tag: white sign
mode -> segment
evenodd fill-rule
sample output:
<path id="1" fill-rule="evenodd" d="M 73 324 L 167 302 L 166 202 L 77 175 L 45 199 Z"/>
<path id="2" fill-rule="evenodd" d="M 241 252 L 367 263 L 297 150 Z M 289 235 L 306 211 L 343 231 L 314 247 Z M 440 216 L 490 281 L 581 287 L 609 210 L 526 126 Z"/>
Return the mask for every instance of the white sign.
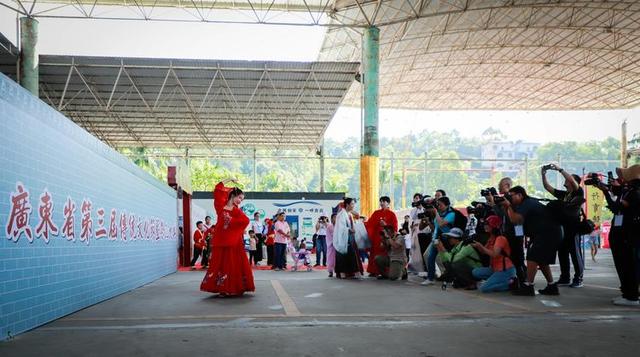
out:
<path id="1" fill-rule="evenodd" d="M 285 212 L 288 221 L 294 234 L 307 240 L 311 239 L 315 231 L 315 226 L 319 217 L 323 216 L 330 217 L 332 212 L 332 208 L 338 204 L 340 200 L 283 200 L 261 199 L 248 199 L 242 202 L 241 208 L 252 220 L 255 213 L 260 213 L 261 220 L 272 217 L 279 212 Z M 213 199 L 194 199 L 193 204 L 206 210 L 206 214 L 212 216 L 214 221 L 216 216 L 213 210 Z M 195 220 L 204 220 L 204 217 L 191 217 Z"/>

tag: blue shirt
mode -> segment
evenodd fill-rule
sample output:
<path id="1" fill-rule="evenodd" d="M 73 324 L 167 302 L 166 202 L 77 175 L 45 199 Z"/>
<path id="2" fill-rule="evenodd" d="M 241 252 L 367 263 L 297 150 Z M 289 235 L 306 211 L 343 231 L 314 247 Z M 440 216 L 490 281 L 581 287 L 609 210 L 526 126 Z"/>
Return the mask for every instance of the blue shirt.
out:
<path id="1" fill-rule="evenodd" d="M 447 233 L 450 231 L 455 220 L 455 213 L 449 207 L 446 212 L 440 213 L 441 212 L 438 213 L 440 217 L 450 223 L 444 227 L 440 227 L 438 222 L 439 221 L 435 220 L 434 225 L 434 229 L 433 233 L 432 238 L 436 239 L 440 232 L 441 229 L 442 233 Z"/>

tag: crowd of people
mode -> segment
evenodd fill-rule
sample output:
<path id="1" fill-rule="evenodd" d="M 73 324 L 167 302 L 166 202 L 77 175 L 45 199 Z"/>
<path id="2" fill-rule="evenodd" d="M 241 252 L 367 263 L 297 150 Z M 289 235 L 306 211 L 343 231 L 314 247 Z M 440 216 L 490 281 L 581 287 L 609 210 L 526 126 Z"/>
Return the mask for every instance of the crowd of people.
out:
<path id="1" fill-rule="evenodd" d="M 582 184 L 592 185 L 602 191 L 607 201 L 607 207 L 614 215 L 609 237 L 611 250 L 621 286 L 621 295 L 613 300 L 615 305 L 637 306 L 640 274 L 640 165 L 616 169 L 617 179 L 611 173 L 605 183 L 598 174 L 591 174 L 585 182 L 554 164 L 543 166 L 541 173 L 544 187 L 556 199 L 547 200 L 530 197 L 523 186 L 514 186 L 510 177 L 501 178 L 497 189 L 489 188 L 480 192 L 485 200 L 467 208 L 466 215 L 453 207 L 444 190 L 438 190 L 431 196 L 418 193 L 414 195 L 412 209 L 400 225 L 390 206 L 390 197 L 380 197 L 380 207 L 367 219 L 354 212 L 356 201 L 346 197 L 335 209 L 331 217 L 319 217 L 313 244 L 316 254 L 315 266 L 326 267 L 329 276 L 341 279 L 362 279 L 365 275 L 363 252 L 369 257 L 366 272 L 370 277 L 382 280 L 408 279 L 409 273 L 424 278 L 422 285 L 434 285 L 440 282 L 445 290 L 450 283 L 452 287 L 486 292 L 510 291 L 517 296 L 535 296 L 535 276 L 541 271 L 547 286 L 536 291 L 543 295 L 558 295 L 562 286 L 583 288 L 584 264 L 580 245 L 582 236 L 590 236 L 591 256 L 595 261 L 598 229 L 586 217 L 582 209 L 585 199 Z M 194 236 L 194 264 L 200 255 L 207 272 L 200 289 L 225 295 L 237 295 L 254 289 L 250 264 L 259 265 L 263 258 L 262 245 L 266 245 L 267 265 L 276 271 L 287 270 L 287 254 L 291 253 L 296 270 L 300 261 L 311 270 L 310 253 L 304 240 L 299 242 L 292 236 L 283 211 L 262 221 L 258 213 L 251 222 L 238 207 L 244 196 L 239 189 L 226 187 L 221 182 L 215 190 L 215 209 L 219 219 L 213 227 L 209 217 L 199 224 Z M 547 171 L 556 171 L 564 177 L 564 189 L 553 188 L 547 180 Z M 244 250 L 243 233 L 248 227 L 250 238 L 249 260 Z M 555 281 L 550 267 L 558 257 L 561 275 Z"/>

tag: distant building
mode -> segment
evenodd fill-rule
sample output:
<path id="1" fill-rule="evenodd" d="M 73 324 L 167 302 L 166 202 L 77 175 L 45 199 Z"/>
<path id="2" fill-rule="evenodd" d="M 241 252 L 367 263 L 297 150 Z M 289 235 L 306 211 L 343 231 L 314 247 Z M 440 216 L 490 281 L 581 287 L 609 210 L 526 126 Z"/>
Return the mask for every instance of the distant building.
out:
<path id="1" fill-rule="evenodd" d="M 627 154 L 630 156 L 629 165 L 634 164 L 639 164 L 640 162 L 640 132 L 633 134 L 632 138 L 628 141 L 627 150 Z"/>
<path id="2" fill-rule="evenodd" d="M 632 138 L 628 142 L 628 150 L 633 150 L 635 151 L 640 150 L 640 132 L 633 134 Z"/>
<path id="3" fill-rule="evenodd" d="M 540 144 L 520 141 L 511 142 L 509 141 L 490 141 L 481 147 L 481 158 L 484 160 L 497 160 L 495 161 L 482 161 L 482 168 L 494 168 L 501 171 L 518 171 L 522 169 L 523 161 L 499 161 L 502 160 L 533 160 L 537 158 L 536 151 Z"/>

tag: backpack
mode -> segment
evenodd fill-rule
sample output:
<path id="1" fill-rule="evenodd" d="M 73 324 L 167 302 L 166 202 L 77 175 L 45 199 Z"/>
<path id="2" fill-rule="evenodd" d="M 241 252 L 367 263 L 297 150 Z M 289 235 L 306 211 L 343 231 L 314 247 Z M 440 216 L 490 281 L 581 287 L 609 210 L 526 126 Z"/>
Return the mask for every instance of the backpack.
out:
<path id="1" fill-rule="evenodd" d="M 452 208 L 452 212 L 453 211 L 455 215 L 454 222 L 453 221 L 452 227 L 461 229 L 464 233 L 465 232 L 467 227 L 468 219 L 463 213 L 456 209 Z"/>

